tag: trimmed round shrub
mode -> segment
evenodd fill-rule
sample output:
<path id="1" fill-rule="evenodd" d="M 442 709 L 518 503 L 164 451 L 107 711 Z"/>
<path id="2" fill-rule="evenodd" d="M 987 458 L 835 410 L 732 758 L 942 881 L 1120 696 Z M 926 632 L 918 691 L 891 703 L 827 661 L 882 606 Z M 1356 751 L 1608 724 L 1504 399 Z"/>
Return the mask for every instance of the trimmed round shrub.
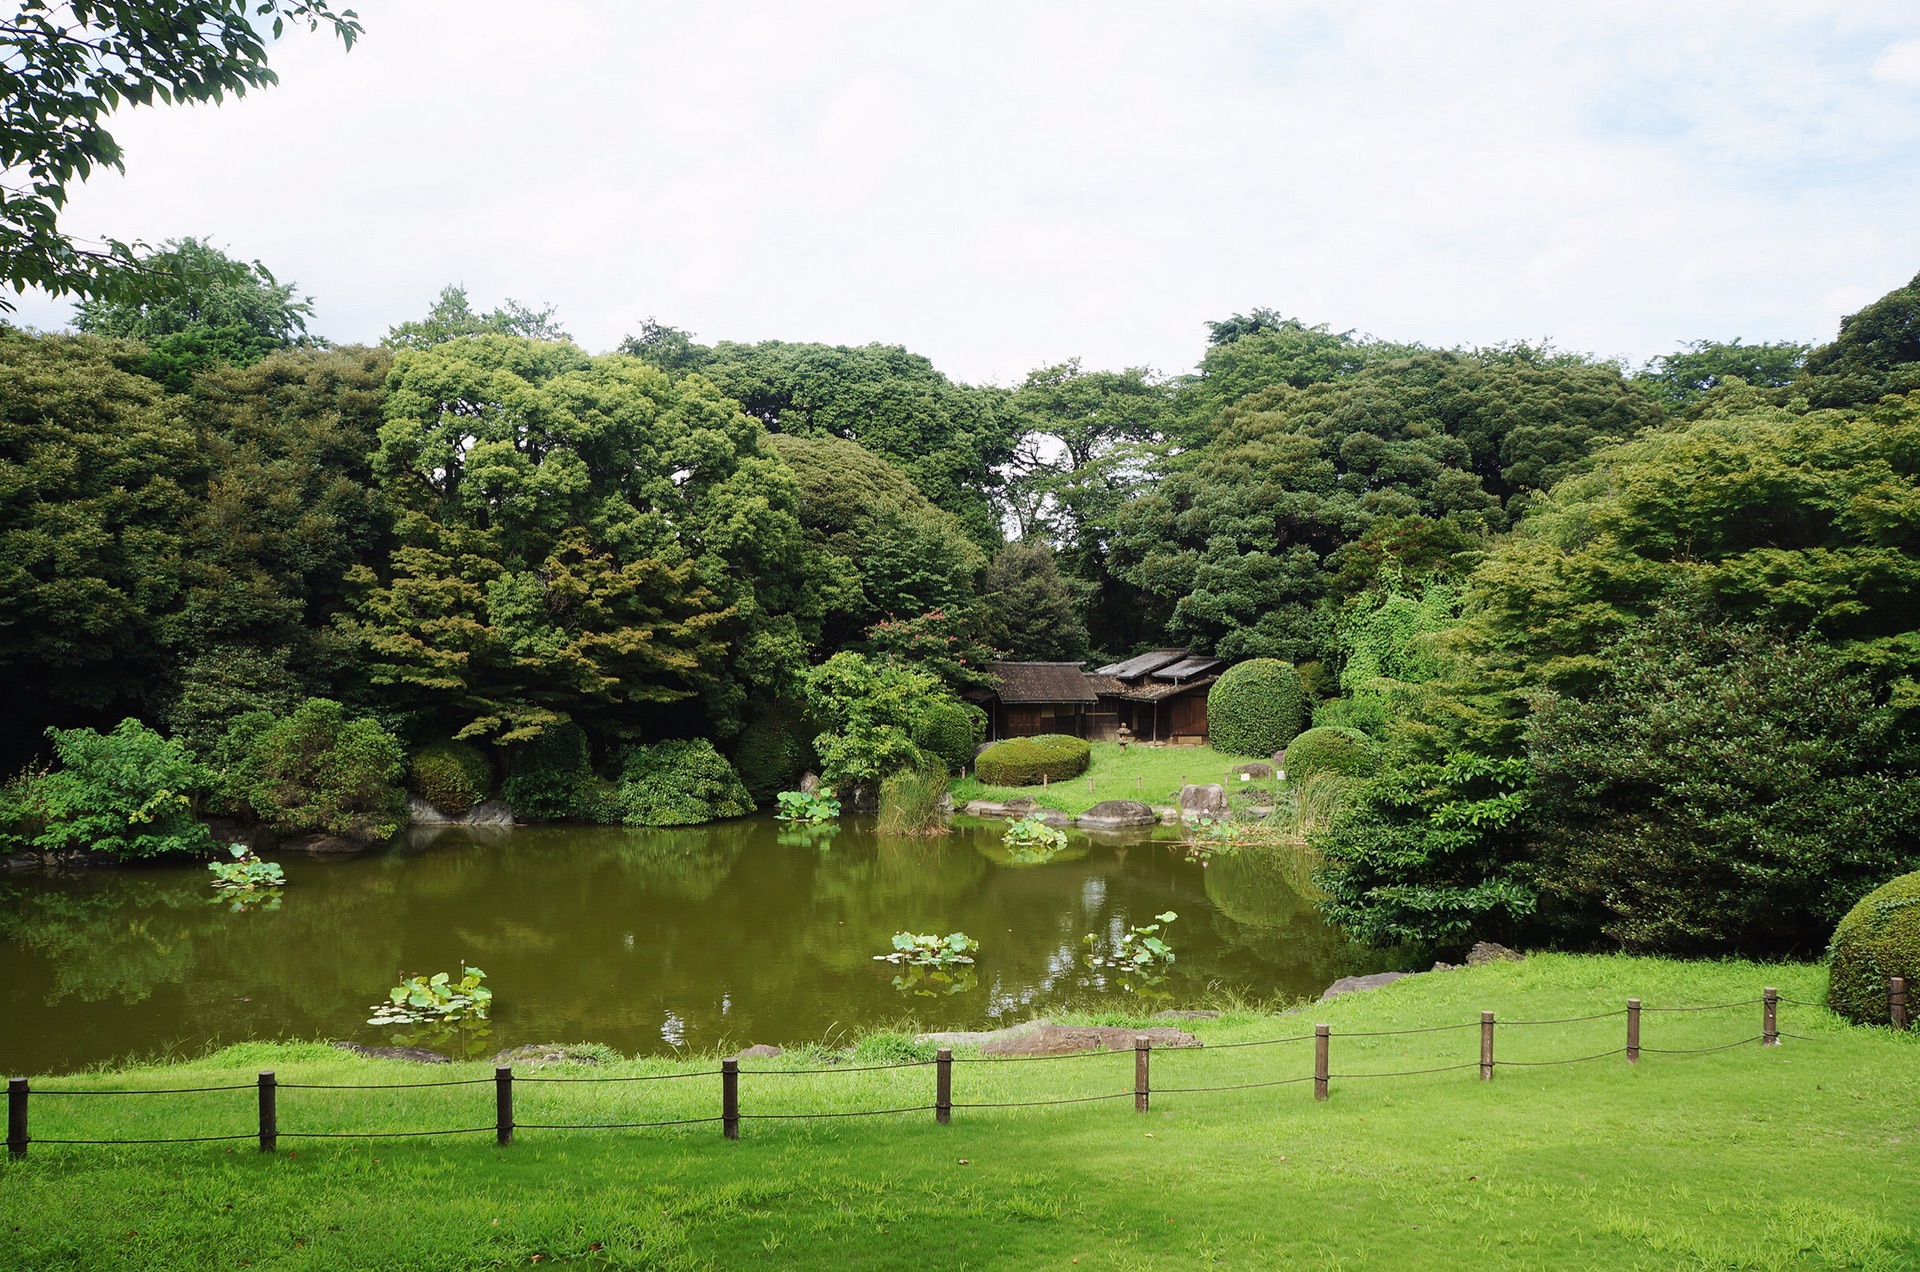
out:
<path id="1" fill-rule="evenodd" d="M 1067 735 L 1046 734 L 1025 738 L 1015 738 L 996 743 L 982 751 L 974 760 L 975 771 L 981 781 L 991 785 L 1008 786 L 1039 785 L 1043 777 L 1050 781 L 1064 780 L 1085 772 L 1090 762 L 1091 749 L 1088 741 Z"/>
<path id="2" fill-rule="evenodd" d="M 477 746 L 461 741 L 449 740 L 431 744 L 415 754 L 409 767 L 408 788 L 442 813 L 451 816 L 463 815 L 489 796 L 492 786 L 492 767 L 487 757 Z"/>
<path id="3" fill-rule="evenodd" d="M 565 722 L 545 727 L 539 735 L 518 744 L 513 751 L 502 795 L 518 816 L 533 820 L 553 821 L 579 817 L 593 819 L 588 790 L 591 778 L 588 737 L 576 723 Z"/>
<path id="4" fill-rule="evenodd" d="M 1378 753 L 1373 741 L 1357 729 L 1321 726 L 1307 729 L 1286 746 L 1281 766 L 1291 781 L 1300 782 L 1316 774 L 1329 772 L 1350 777 L 1369 777 L 1378 770 Z"/>
<path id="5" fill-rule="evenodd" d="M 976 748 L 985 733 L 985 714 L 977 707 L 950 698 L 938 702 L 925 712 L 915 724 L 912 734 L 913 742 L 923 751 L 941 761 L 949 773 L 957 773 L 972 762 Z"/>
<path id="6" fill-rule="evenodd" d="M 1208 691 L 1209 738 L 1216 750 L 1235 755 L 1267 756 L 1282 750 L 1302 731 L 1306 721 L 1306 699 L 1300 677 L 1292 664 L 1272 658 L 1256 658 L 1231 666 Z"/>
<path id="7" fill-rule="evenodd" d="M 1920 871 L 1900 876 L 1868 894 L 1837 924 L 1829 951 L 1830 979 L 1826 1004 L 1836 1013 L 1860 1024 L 1889 1024 L 1888 979 L 1899 975 L 1911 986 L 1920 985 Z"/>
<path id="8" fill-rule="evenodd" d="M 733 768 L 706 738 L 632 747 L 625 754 L 616 799 L 623 825 L 659 827 L 696 824 L 754 813 L 756 804 Z"/>

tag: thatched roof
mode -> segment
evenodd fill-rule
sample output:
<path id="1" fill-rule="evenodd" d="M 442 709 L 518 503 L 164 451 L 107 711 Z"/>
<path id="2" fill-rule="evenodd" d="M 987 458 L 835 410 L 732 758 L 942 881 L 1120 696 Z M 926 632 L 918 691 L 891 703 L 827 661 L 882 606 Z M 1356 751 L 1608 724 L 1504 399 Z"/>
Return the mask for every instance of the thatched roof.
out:
<path id="1" fill-rule="evenodd" d="M 1042 703 L 1095 703 L 1098 699 L 1080 663 L 1042 662 L 994 662 L 986 668 L 997 680 L 1001 702 L 1017 704 Z"/>

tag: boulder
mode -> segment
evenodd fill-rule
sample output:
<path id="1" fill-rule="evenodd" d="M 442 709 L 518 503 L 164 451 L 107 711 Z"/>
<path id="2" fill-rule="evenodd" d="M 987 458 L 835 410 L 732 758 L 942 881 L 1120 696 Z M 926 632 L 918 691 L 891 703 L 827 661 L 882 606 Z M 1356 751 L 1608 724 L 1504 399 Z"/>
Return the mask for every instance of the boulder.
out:
<path id="1" fill-rule="evenodd" d="M 1467 956 L 1467 966 L 1477 967 L 1496 962 L 1509 961 L 1522 961 L 1526 956 L 1505 946 L 1490 942 L 1479 942 L 1472 947 Z"/>
<path id="2" fill-rule="evenodd" d="M 316 833 L 296 836 L 282 841 L 280 849 L 290 851 L 301 851 L 314 854 L 329 855 L 344 855 L 365 851 L 373 845 L 366 842 L 336 835 Z"/>
<path id="3" fill-rule="evenodd" d="M 782 1049 L 777 1046 L 769 1044 L 755 1044 L 735 1053 L 731 1058 L 737 1061 L 751 1059 L 772 1058 L 783 1054 Z"/>
<path id="4" fill-rule="evenodd" d="M 1154 806 L 1153 810 L 1157 816 L 1160 823 L 1169 825 L 1178 824 L 1181 820 L 1181 813 L 1177 807 L 1169 806 Z"/>
<path id="5" fill-rule="evenodd" d="M 1410 974 L 1403 972 L 1385 972 L 1370 975 L 1345 977 L 1336 981 L 1324 991 L 1320 998 L 1322 1002 L 1327 1001 L 1347 993 L 1378 988 L 1404 978 Z"/>
<path id="6" fill-rule="evenodd" d="M 1024 816 L 1035 811 L 1037 807 L 1037 801 L 1031 797 L 1022 797 L 1005 802 L 1003 806 L 1008 816 L 1019 817 Z"/>
<path id="7" fill-rule="evenodd" d="M 523 1064 L 536 1069 L 550 1065 L 599 1065 L 602 1061 L 601 1055 L 592 1049 L 561 1044 L 528 1044 L 504 1050 L 492 1057 L 487 1063 L 497 1066 Z"/>
<path id="8" fill-rule="evenodd" d="M 1135 1029 L 1115 1027 L 1084 1027 L 1047 1025 L 1013 1036 L 994 1039 L 981 1046 L 982 1056 L 1020 1056 L 1057 1055 L 1100 1050 L 1118 1051 L 1132 1050 L 1137 1037 L 1146 1036 L 1154 1048 L 1194 1048 L 1203 1045 L 1188 1032 L 1170 1027 Z"/>
<path id="9" fill-rule="evenodd" d="M 217 842 L 224 844 L 238 844 L 257 854 L 273 850 L 279 845 L 279 838 L 267 827 L 259 823 L 247 824 L 233 818 L 204 818 L 204 823 Z"/>
<path id="10" fill-rule="evenodd" d="M 821 785 L 819 776 L 811 772 L 806 772 L 800 777 L 799 789 L 803 794 L 814 795 L 818 794 Z"/>
<path id="11" fill-rule="evenodd" d="M 408 801 L 411 824 L 421 826 L 512 826 L 515 821 L 515 813 L 507 804 L 498 800 L 482 801 L 464 814 L 455 816 L 446 814 L 421 797 L 413 794 Z"/>
<path id="12" fill-rule="evenodd" d="M 1074 825 L 1076 820 L 1071 816 L 1058 810 L 1050 809 L 1036 809 L 1030 811 L 1030 815 L 1037 817 L 1043 824 L 1053 827 L 1062 828 Z"/>
<path id="13" fill-rule="evenodd" d="M 1009 813 L 1004 803 L 981 799 L 968 802 L 961 810 L 965 815 L 983 818 L 1005 818 Z"/>
<path id="14" fill-rule="evenodd" d="M 1010 1038 L 1032 1032 L 1051 1023 L 1048 1019 L 1043 1018 L 991 1031 L 949 1031 L 918 1034 L 915 1039 L 917 1043 L 948 1047 L 983 1046 L 996 1040 Z"/>
<path id="15" fill-rule="evenodd" d="M 1179 811 L 1182 818 L 1188 820 L 1207 817 L 1218 821 L 1229 816 L 1229 810 L 1224 788 L 1221 784 L 1191 785 L 1183 786 L 1179 799 Z"/>
<path id="16" fill-rule="evenodd" d="M 1238 765 L 1235 772 L 1249 779 L 1272 779 L 1276 773 L 1277 765 L 1260 762 L 1252 762 Z"/>
<path id="17" fill-rule="evenodd" d="M 1097 829 L 1110 829 L 1153 825 L 1158 819 L 1152 808 L 1141 802 L 1129 800 L 1108 800 L 1097 804 L 1079 816 L 1078 823 L 1082 828 Z"/>
<path id="18" fill-rule="evenodd" d="M 368 1058 L 432 1064 L 451 1063 L 450 1057 L 428 1049 L 412 1047 L 370 1047 L 350 1041 L 335 1041 L 332 1045 L 339 1049 Z"/>

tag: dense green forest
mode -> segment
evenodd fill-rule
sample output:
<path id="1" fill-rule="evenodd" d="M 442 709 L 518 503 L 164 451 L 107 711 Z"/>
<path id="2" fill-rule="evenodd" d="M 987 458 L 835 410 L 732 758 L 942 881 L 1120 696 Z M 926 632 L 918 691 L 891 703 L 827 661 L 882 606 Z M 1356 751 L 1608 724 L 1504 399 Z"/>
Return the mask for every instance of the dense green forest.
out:
<path id="1" fill-rule="evenodd" d="M 222 811 L 291 829 L 378 836 L 404 821 L 403 784 L 457 810 L 497 788 L 529 815 L 672 823 L 762 806 L 810 765 L 852 784 L 966 752 L 975 723 L 957 701 L 988 659 L 1101 660 L 1164 644 L 1296 666 L 1318 725 L 1358 731 L 1382 758 L 1321 836 L 1330 914 L 1366 940 L 1447 946 L 1485 935 L 1678 951 L 1813 949 L 1864 890 L 1919 861 L 1920 789 L 1910 711 L 1920 700 L 1920 405 L 1920 279 L 1862 309 L 1824 346 L 1698 342 L 1638 369 L 1530 343 L 1445 350 L 1333 331 L 1263 309 L 1213 322 L 1191 372 L 1045 366 L 1013 388 L 960 384 L 903 347 L 699 341 L 652 320 L 608 354 L 583 352 L 551 313 L 516 304 L 477 313 L 457 287 L 373 348 L 333 346 L 307 332 L 308 301 L 268 272 L 188 239 L 154 253 L 172 292 L 86 302 L 68 335 L 0 328 L 0 672 L 9 684 L 7 834 L 14 847 L 100 842 L 102 816 L 128 856 L 199 842 L 194 815 Z M 86 771 L 118 792 L 104 804 L 61 780 Z"/>

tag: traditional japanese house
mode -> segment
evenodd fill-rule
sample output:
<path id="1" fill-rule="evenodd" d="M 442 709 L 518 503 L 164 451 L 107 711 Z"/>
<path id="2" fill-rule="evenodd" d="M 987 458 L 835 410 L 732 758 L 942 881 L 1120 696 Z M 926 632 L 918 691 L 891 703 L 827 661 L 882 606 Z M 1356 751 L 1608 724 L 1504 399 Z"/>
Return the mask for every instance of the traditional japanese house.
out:
<path id="1" fill-rule="evenodd" d="M 990 740 L 1055 733 L 1084 737 L 1098 735 L 1092 719 L 1098 699 L 1080 663 L 1048 662 L 994 662 L 986 668 L 996 679 L 996 687 L 967 695 L 988 711 Z"/>
<path id="2" fill-rule="evenodd" d="M 1097 718 L 1113 717 L 1115 731 L 1123 725 L 1134 740 L 1200 746 L 1208 741 L 1207 692 L 1226 664 L 1221 659 L 1191 655 L 1186 648 L 1159 649 L 1099 668 L 1087 677 L 1097 698 Z"/>

